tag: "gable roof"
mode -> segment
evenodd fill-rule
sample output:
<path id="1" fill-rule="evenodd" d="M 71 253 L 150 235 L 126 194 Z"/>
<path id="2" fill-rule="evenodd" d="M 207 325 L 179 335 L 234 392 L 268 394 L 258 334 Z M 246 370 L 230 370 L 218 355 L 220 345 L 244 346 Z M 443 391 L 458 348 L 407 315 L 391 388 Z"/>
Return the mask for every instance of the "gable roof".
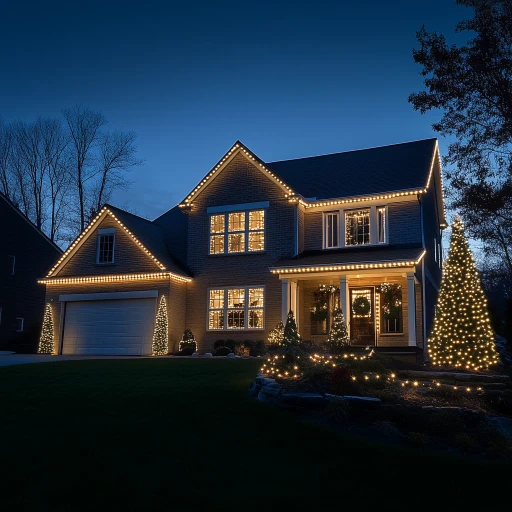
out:
<path id="1" fill-rule="evenodd" d="M 165 235 L 162 229 L 150 221 L 113 206 L 105 204 L 98 214 L 85 229 L 69 247 L 49 272 L 46 277 L 51 278 L 73 255 L 94 231 L 93 227 L 108 215 L 114 218 L 132 239 L 154 262 L 156 266 L 160 269 L 160 274 L 163 270 L 172 277 L 182 280 L 189 280 L 189 273 L 180 262 L 173 257 L 167 245 Z"/>
<path id="2" fill-rule="evenodd" d="M 0 199 L 3 199 L 14 211 L 17 214 L 24 219 L 26 223 L 48 242 L 51 246 L 57 250 L 59 254 L 62 254 L 62 249 L 54 242 L 40 229 L 20 210 L 14 203 L 1 192 L 0 193 Z"/>
<path id="3" fill-rule="evenodd" d="M 294 195 L 294 192 L 290 186 L 275 173 L 258 157 L 238 140 L 225 155 L 221 159 L 204 177 L 198 184 L 178 206 L 182 208 L 192 206 L 194 196 L 209 185 L 220 173 L 226 166 L 237 154 L 241 154 L 254 164 L 256 168 L 266 175 L 280 187 L 282 188 L 285 196 Z"/>
<path id="4" fill-rule="evenodd" d="M 320 156 L 273 162 L 266 164 L 305 198 L 327 199 L 371 195 L 382 193 L 415 189 L 425 189 L 428 182 L 430 172 L 437 145 L 437 139 L 433 138 L 418 141 Z"/>
<path id="5" fill-rule="evenodd" d="M 172 248 L 172 254 L 178 258 L 182 262 L 187 262 L 188 221 L 187 217 L 183 210 L 177 205 L 155 219 L 153 223 L 161 228 L 166 240 L 168 246 Z"/>

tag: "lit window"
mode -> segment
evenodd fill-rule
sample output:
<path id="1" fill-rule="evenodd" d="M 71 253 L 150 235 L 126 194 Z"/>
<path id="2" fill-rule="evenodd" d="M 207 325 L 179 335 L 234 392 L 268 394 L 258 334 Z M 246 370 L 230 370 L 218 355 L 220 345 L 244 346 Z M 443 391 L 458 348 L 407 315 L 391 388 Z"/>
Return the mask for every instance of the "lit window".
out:
<path id="1" fill-rule="evenodd" d="M 208 326 L 210 330 L 225 329 L 264 329 L 264 287 L 257 288 L 243 287 L 241 288 L 226 288 L 211 290 L 209 292 L 208 319 Z M 226 317 L 227 322 L 223 321 Z"/>
<path id="2" fill-rule="evenodd" d="M 224 329 L 224 289 L 218 290 L 210 290 L 209 305 L 209 329 Z"/>
<path id="3" fill-rule="evenodd" d="M 391 285 L 380 293 L 381 314 L 380 327 L 381 333 L 403 333 L 402 318 L 402 292 L 400 287 L 396 285 Z"/>
<path id="4" fill-rule="evenodd" d="M 265 221 L 264 217 L 265 211 L 263 210 L 257 210 L 249 212 L 249 245 L 248 249 L 250 252 L 257 251 L 262 251 L 265 249 L 264 234 L 264 229 Z"/>
<path id="5" fill-rule="evenodd" d="M 101 264 L 108 263 L 114 263 L 115 230 L 111 229 L 107 229 L 103 230 L 99 230 L 98 239 L 97 259 L 97 263 Z"/>
<path id="6" fill-rule="evenodd" d="M 378 243 L 387 243 L 386 230 L 386 207 L 381 207 L 377 209 L 377 215 L 378 237 Z"/>
<path id="7" fill-rule="evenodd" d="M 325 247 L 328 248 L 339 247 L 339 212 L 331 212 L 325 214 Z"/>
<path id="8" fill-rule="evenodd" d="M 350 246 L 368 244 L 370 243 L 370 209 L 366 210 L 359 210 L 348 212 L 345 215 L 346 226 L 345 245 Z"/>
<path id="9" fill-rule="evenodd" d="M 256 210 L 247 212 L 237 212 L 226 214 L 212 215 L 210 218 L 210 254 L 241 253 L 263 251 L 265 248 L 264 229 L 265 221 L 265 210 Z"/>
<path id="10" fill-rule="evenodd" d="M 23 332 L 24 328 L 24 318 L 20 317 L 16 317 L 16 331 L 19 332 Z"/>

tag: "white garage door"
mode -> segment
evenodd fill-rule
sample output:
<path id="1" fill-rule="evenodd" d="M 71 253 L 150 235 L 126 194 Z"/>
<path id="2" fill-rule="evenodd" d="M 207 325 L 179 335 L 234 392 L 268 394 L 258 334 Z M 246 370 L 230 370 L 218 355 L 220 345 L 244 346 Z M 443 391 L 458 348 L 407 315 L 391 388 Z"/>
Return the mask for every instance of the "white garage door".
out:
<path id="1" fill-rule="evenodd" d="M 154 327 L 155 309 L 155 298 L 148 299 L 135 299 L 71 302 L 67 302 L 64 330 L 63 354 L 86 355 L 147 355 L 151 354 L 152 339 Z"/>

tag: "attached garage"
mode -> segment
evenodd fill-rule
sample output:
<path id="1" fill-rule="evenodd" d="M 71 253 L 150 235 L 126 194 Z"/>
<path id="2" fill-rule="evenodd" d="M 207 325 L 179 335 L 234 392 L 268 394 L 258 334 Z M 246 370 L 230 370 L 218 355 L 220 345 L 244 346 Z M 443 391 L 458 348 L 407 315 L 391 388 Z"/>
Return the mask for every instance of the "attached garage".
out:
<path id="1" fill-rule="evenodd" d="M 75 355 L 150 355 L 152 351 L 152 342 L 156 309 L 157 291 L 147 292 L 114 293 L 61 296 L 61 300 L 65 303 L 65 311 L 62 344 L 62 354 Z"/>

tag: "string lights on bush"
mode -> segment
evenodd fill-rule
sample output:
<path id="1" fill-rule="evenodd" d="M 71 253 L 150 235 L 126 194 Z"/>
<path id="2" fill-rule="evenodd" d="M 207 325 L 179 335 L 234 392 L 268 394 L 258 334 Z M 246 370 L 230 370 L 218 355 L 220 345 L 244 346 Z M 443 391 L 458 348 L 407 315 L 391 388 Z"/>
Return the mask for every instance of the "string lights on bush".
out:
<path id="1" fill-rule="evenodd" d="M 54 328 L 52 311 L 51 304 L 47 303 L 45 307 L 44 317 L 43 322 L 41 335 L 38 348 L 38 354 L 54 354 Z"/>
<path id="2" fill-rule="evenodd" d="M 495 345 L 495 338 L 487 307 L 487 301 L 464 230 L 463 223 L 457 215 L 452 225 L 452 233 L 448 257 L 443 266 L 443 274 L 437 302 L 433 329 L 428 341 L 428 351 L 432 364 L 436 366 L 448 366 L 472 370 L 485 369 L 500 362 Z"/>
<path id="3" fill-rule="evenodd" d="M 168 326 L 167 309 L 165 296 L 161 296 L 156 318 L 154 336 L 153 335 L 152 351 L 153 355 L 159 356 L 168 354 Z"/>

